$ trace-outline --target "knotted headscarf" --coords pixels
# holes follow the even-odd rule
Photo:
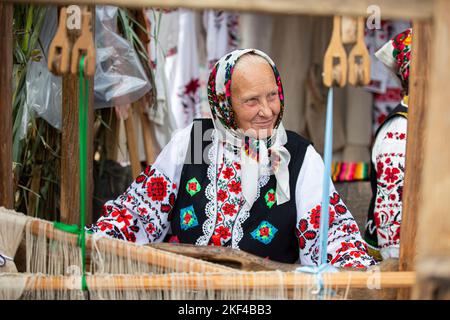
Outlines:
[[[395,36],[375,53],[375,56],[397,75],[401,82],[404,95],[408,95],[409,83],[409,73],[412,37],[412,29],[410,28]]]
[[[281,121],[284,109],[284,97],[282,85],[279,73],[272,59],[261,51],[254,49],[240,49],[227,54],[216,63],[211,72],[208,83],[208,98],[213,118],[215,128],[218,132],[219,139],[240,149],[242,174],[242,192],[247,204],[251,207],[256,199],[257,195],[259,179],[261,175],[267,175],[274,174],[277,180],[276,195],[277,204],[281,204],[290,200],[289,176],[288,166],[290,159],[290,154],[284,146],[287,141],[287,136]],[[231,99],[231,89],[232,75],[235,65],[239,58],[248,53],[253,53],[265,59],[272,68],[278,88],[278,93],[280,101],[280,111],[271,136],[267,139],[259,139],[247,136],[238,128],[232,106]]]

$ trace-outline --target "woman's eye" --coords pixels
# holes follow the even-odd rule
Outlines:
[[[252,99],[248,99],[246,102],[246,104],[250,105],[254,105],[257,104],[258,100],[255,98],[250,98]]]
[[[277,92],[273,92],[269,94],[269,99],[273,99],[277,97],[278,93],[277,95]]]

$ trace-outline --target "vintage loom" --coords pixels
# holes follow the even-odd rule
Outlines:
[[[82,256],[78,235],[58,229],[53,223],[24,215],[11,210],[0,208],[0,249],[4,258],[4,264],[0,269],[0,299],[7,299],[266,299],[345,299],[351,297],[366,298],[381,297],[380,293],[393,288],[409,288],[414,284],[415,272],[382,272],[378,269],[369,272],[357,271],[344,271],[337,273],[323,274],[323,286],[319,295],[317,291],[317,275],[294,271],[297,266],[267,262],[260,258],[242,254],[240,260],[219,250],[219,258],[211,256],[205,258],[229,264],[246,261],[251,269],[260,271],[241,270],[174,253],[167,250],[182,252],[192,250],[189,246],[178,248],[164,245],[148,246],[140,246],[120,240],[105,238],[99,238],[94,235],[88,235],[86,243],[87,251],[86,276],[87,290],[82,290]],[[18,267],[23,272],[17,272]],[[204,248],[214,250],[218,248]]]
[[[5,298],[35,299],[39,298],[52,299],[56,298],[85,299],[137,298],[214,299],[250,299],[279,298],[308,299],[347,298],[352,297],[352,292],[360,292],[359,298],[383,297],[379,294],[391,289],[410,288],[417,282],[415,272],[391,272],[395,267],[388,266],[386,272],[383,265],[369,272],[353,271],[343,271],[336,273],[310,274],[293,271],[298,267],[272,264],[268,269],[273,271],[256,271],[251,272],[239,270],[169,252],[167,250],[186,252],[186,248],[174,248],[138,246],[118,240],[106,239],[99,239],[91,235],[86,236],[86,264],[80,246],[83,242],[78,235],[65,232],[58,229],[50,222],[28,217],[12,211],[0,208],[0,250],[2,254],[0,262],[4,264],[0,278],[0,294]],[[15,255],[20,242],[25,243],[25,261],[19,273],[13,261],[21,259],[21,250]],[[332,76],[338,84],[343,78],[336,78],[339,73],[333,70]],[[357,71],[357,76],[361,76],[361,67]]]

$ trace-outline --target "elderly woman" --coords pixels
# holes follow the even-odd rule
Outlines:
[[[321,207],[323,161],[310,142],[293,132],[285,131],[282,122],[284,107],[284,94],[279,74],[272,60],[263,52],[253,49],[233,51],[220,59],[211,72],[208,84],[208,96],[213,119],[195,120],[192,125],[176,133],[154,163],[142,173],[123,195],[104,204],[104,214],[90,229],[97,233],[142,244],[165,241],[201,245],[227,246],[280,262],[308,265],[317,265],[319,260],[319,226]],[[366,245],[361,237],[356,222],[331,184],[330,195],[328,262],[338,267],[366,267],[375,263],[367,253]]]

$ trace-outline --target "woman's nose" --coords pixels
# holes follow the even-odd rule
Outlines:
[[[272,114],[272,110],[271,110],[267,101],[263,101],[260,108],[259,115],[262,117],[270,117]]]

